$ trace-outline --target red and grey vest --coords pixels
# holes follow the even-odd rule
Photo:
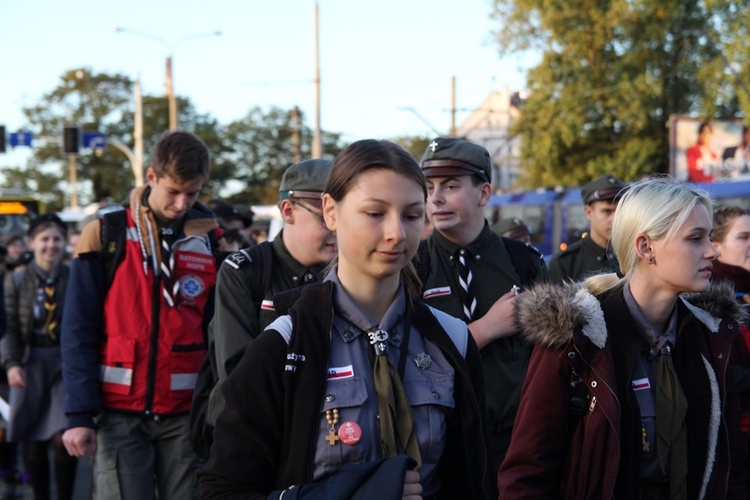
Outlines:
[[[216,279],[216,266],[206,234],[179,237],[172,246],[175,275],[180,284],[176,307],[169,307],[164,298],[163,289],[165,285],[158,275],[159,264],[152,262],[151,241],[140,239],[131,211],[127,210],[127,234],[123,259],[116,270],[104,304],[104,332],[100,355],[100,373],[103,408],[163,415],[189,412],[198,371],[206,351],[206,341],[203,331],[203,317],[209,297],[209,291]],[[153,233],[154,245],[159,245],[158,235]]]

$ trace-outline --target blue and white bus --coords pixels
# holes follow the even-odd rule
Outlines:
[[[486,215],[491,225],[506,217],[519,217],[532,229],[532,244],[540,250],[546,257],[565,249],[570,244],[578,240],[588,231],[589,223],[586,218],[579,188],[559,188],[557,189],[542,189],[534,191],[493,195],[488,203]],[[750,177],[735,180],[717,181],[710,183],[701,183],[696,186],[709,192],[716,206],[740,206],[750,209]]]

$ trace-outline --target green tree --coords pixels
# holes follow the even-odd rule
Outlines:
[[[426,136],[398,136],[391,140],[404,148],[419,162],[421,159],[431,139]]]
[[[132,114],[125,111],[132,100],[132,83],[126,76],[119,74],[111,75],[93,72],[87,68],[68,70],[61,77],[57,87],[43,96],[39,103],[23,110],[36,137],[60,138],[65,122],[80,124],[82,131],[100,131],[109,135],[120,136],[129,133],[125,123],[132,123]],[[129,185],[132,174],[123,168],[121,162],[114,161],[105,156],[85,154],[77,158],[79,186],[82,201],[90,201],[112,194],[104,185],[111,187]],[[59,141],[45,140],[36,149],[25,170],[29,177],[27,184],[34,187],[39,195],[48,197],[69,191],[69,188],[62,189],[59,182],[68,180],[68,160],[62,155]],[[56,200],[50,200],[49,207],[59,208],[65,204],[63,197]],[[93,194],[87,193],[86,184],[94,186]]]
[[[529,96],[514,130],[521,138],[522,183],[528,187],[579,184],[605,173],[611,173],[628,181],[651,172],[667,172],[669,147],[667,121],[672,114],[697,114],[706,117],[735,114],[746,100],[738,99],[738,86],[726,83],[728,70],[721,58],[722,53],[739,58],[719,34],[707,41],[707,33],[718,33],[717,26],[747,22],[748,3],[723,0],[628,0],[557,2],[538,0],[495,0],[494,16],[499,20],[498,42],[502,54],[542,49],[542,62],[528,73]],[[743,21],[729,20],[731,11]]]
[[[26,167],[8,168],[2,170],[8,184],[36,193],[46,200],[48,208],[59,210],[66,204],[68,161],[61,153],[59,139],[64,123],[78,123],[83,132],[101,132],[120,141],[132,150],[134,146],[134,123],[133,82],[126,75],[95,73],[87,67],[65,71],[57,87],[43,96],[37,104],[23,110],[30,126],[37,137],[43,137]],[[108,198],[118,202],[126,201],[128,193],[134,185],[133,167],[122,152],[109,144],[100,154],[84,149],[77,159],[79,196],[81,204]],[[223,146],[222,129],[216,120],[207,114],[199,114],[188,98],[179,98],[180,122],[183,129],[192,131],[203,139],[214,157],[212,175],[208,187],[209,192],[218,188],[234,174],[232,166],[215,159],[227,150]],[[148,166],[148,152],[168,127],[168,106],[166,97],[143,95],[143,110],[144,168]]]
[[[56,88],[43,96],[37,104],[23,110],[29,123],[27,128],[43,139],[26,166],[2,169],[7,185],[36,193],[44,199],[50,210],[61,210],[67,203],[68,160],[61,153],[59,139],[65,122],[80,124],[83,132],[101,132],[121,142],[132,150],[134,146],[134,123],[133,82],[122,74],[95,73],[87,67],[65,71]],[[294,122],[291,111],[275,108],[265,112],[258,108],[251,109],[246,117],[224,126],[208,114],[199,114],[189,99],[178,97],[180,127],[196,134],[205,142],[211,154],[211,176],[204,189],[203,198],[228,197],[232,202],[273,204],[278,200],[278,187],[283,170],[294,162]],[[77,160],[78,191],[81,206],[107,197],[116,202],[125,201],[134,184],[132,167],[123,153],[109,144],[100,156],[85,148]],[[143,95],[143,122],[144,168],[148,168],[148,153],[168,127],[168,105],[166,97]],[[332,159],[341,149],[339,133],[324,132],[323,137],[324,157]],[[301,124],[299,132],[300,158],[309,158],[312,130]],[[297,123],[305,123],[302,116]]]
[[[255,106],[245,117],[226,126],[223,135],[223,144],[224,152],[217,161],[235,173],[233,186],[226,186],[228,193],[224,197],[232,203],[257,204],[275,204],[278,200],[278,191],[281,177],[286,168],[295,162],[295,156],[293,136],[295,132],[292,111],[273,107],[266,112]],[[342,148],[340,144],[340,134],[324,132],[322,136],[324,158],[332,160]],[[312,130],[303,125],[299,131],[301,147],[299,153],[302,159],[310,158],[311,153],[310,149]],[[299,123],[304,123],[303,116],[299,116]]]

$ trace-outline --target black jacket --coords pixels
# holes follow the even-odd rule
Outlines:
[[[272,491],[312,482],[320,404],[324,395],[333,318],[332,283],[315,283],[296,291],[300,296],[288,312],[295,328],[288,346],[280,334],[273,330],[265,330],[249,347],[239,364],[222,386],[227,406],[218,418],[209,463],[199,472],[202,498],[266,498]],[[465,360],[460,354],[450,338],[427,307],[420,303],[414,305],[413,326],[441,349],[455,370],[455,399],[458,419],[448,430],[446,447],[438,473],[442,484],[440,498],[489,498],[495,479],[488,474],[488,443],[484,419],[483,380],[477,347],[470,336]],[[275,301],[282,314],[285,308],[277,296]],[[304,324],[304,334],[296,329]]]
[[[39,286],[39,278],[33,267],[29,265],[8,274],[5,280],[4,292],[5,309],[7,325],[6,334],[0,342],[1,358],[3,366],[6,371],[12,367],[25,364],[28,356],[28,348],[31,344],[34,333],[34,303],[36,299],[36,292]],[[65,264],[61,264],[60,274],[57,280],[56,287],[57,306],[61,312],[64,307],[66,293],[69,276],[69,267]]]

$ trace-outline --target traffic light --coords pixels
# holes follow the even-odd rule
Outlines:
[[[80,129],[79,125],[65,125],[63,132],[63,154],[70,156],[79,154],[81,138]]]
[[[0,153],[5,153],[6,151],[6,129],[4,125],[0,125]]]

